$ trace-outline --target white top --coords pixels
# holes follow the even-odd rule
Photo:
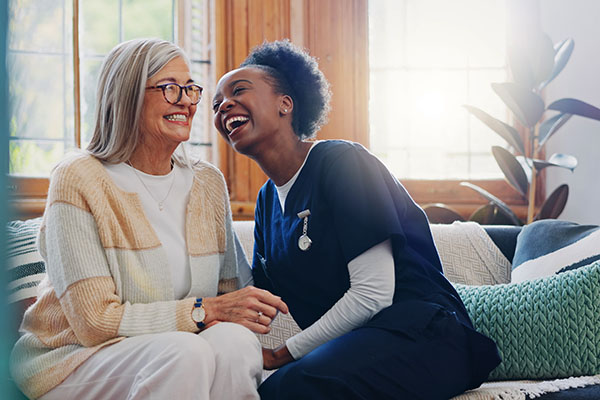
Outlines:
[[[350,288],[319,320],[298,334],[286,340],[286,344],[290,353],[295,359],[299,359],[317,347],[350,331],[364,324],[378,312],[392,304],[395,285],[394,280],[395,276],[394,263],[390,238],[367,250],[349,262],[348,267],[350,279]],[[293,177],[282,186],[276,186],[283,214],[286,197],[303,167],[310,152],[320,142],[315,142],[311,147],[302,165]]]
[[[191,275],[185,237],[185,215],[194,176],[193,171],[188,168],[183,168],[175,164],[169,174],[160,176],[147,174],[124,163],[115,164],[103,163],[108,173],[118,187],[124,191],[136,193],[140,200],[145,214],[165,250],[167,259],[170,266],[175,299],[182,299],[188,296],[191,286]],[[163,202],[163,211],[159,209],[158,202]]]
[[[302,164],[298,170],[293,176],[290,180],[281,186],[274,185],[277,190],[282,212],[281,212],[283,216],[285,209],[285,201],[290,190],[293,185],[297,179],[309,156],[312,149],[321,141],[315,141],[311,146]]]

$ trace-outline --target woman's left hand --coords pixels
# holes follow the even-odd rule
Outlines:
[[[270,331],[270,325],[272,321],[276,316],[278,312],[288,313],[288,307],[279,296],[276,296],[265,290],[250,286],[225,294],[215,297],[207,297],[203,299],[203,304],[205,309],[206,315],[205,323],[208,328],[218,321],[234,322],[243,325],[255,333],[266,334]]]
[[[263,368],[267,370],[271,370],[279,368],[295,360],[294,359],[287,348],[288,347],[284,344],[276,349],[268,349],[264,348],[262,349],[263,359]]]

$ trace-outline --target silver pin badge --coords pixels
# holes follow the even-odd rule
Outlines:
[[[308,221],[308,216],[310,216],[310,211],[311,210],[307,209],[302,211],[297,214],[298,218],[303,219],[303,231],[302,235],[298,238],[298,246],[302,251],[306,251],[310,248],[312,244],[312,240],[308,237],[307,233]]]

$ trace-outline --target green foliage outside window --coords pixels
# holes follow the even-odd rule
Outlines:
[[[73,0],[9,0],[8,47],[7,57],[9,96],[9,173],[16,175],[35,176],[48,176],[53,165],[75,146],[74,108],[73,13]],[[97,76],[104,57],[118,42],[138,37],[157,37],[168,40],[174,40],[174,14],[175,0],[79,0],[79,62],[81,89],[81,146],[85,147],[90,138],[93,127]]]

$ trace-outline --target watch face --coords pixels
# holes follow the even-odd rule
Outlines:
[[[194,321],[195,322],[203,322],[205,318],[205,311],[204,307],[195,307],[192,312],[192,318]]]
[[[312,240],[306,235],[304,234],[299,238],[298,243],[299,248],[303,251],[305,251],[309,249],[312,243]]]

